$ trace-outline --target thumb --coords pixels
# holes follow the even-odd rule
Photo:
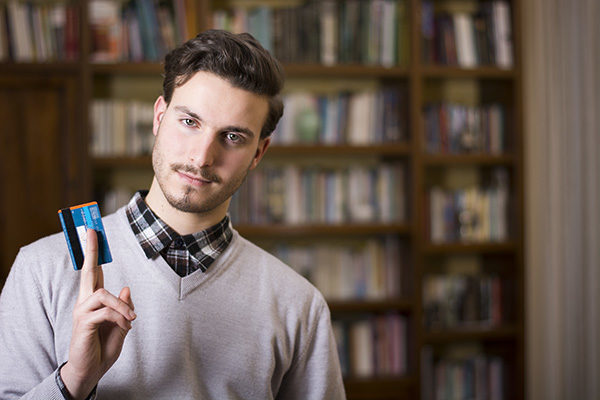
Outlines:
[[[128,304],[133,311],[135,308],[131,298],[131,292],[129,287],[125,287],[123,288],[122,288],[119,295],[119,299]]]

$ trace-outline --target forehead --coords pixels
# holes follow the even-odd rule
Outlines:
[[[198,71],[186,83],[175,88],[169,105],[178,106],[184,106],[189,109],[211,125],[220,126],[243,125],[253,130],[255,134],[259,134],[268,112],[268,100],[266,96],[262,96],[234,86],[228,81],[210,72]]]

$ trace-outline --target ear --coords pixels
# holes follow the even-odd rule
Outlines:
[[[270,144],[270,137],[266,137],[268,138],[260,139],[259,141],[257,149],[251,165],[250,170],[254,169],[259,163],[265,154]]]
[[[159,96],[154,104],[153,127],[153,134],[155,137],[158,133],[158,130],[163,117],[165,112],[167,108],[167,104],[164,99],[163,96]]]

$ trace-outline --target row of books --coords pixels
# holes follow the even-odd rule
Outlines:
[[[299,6],[291,7],[280,6],[276,7],[263,6],[252,8],[217,9],[213,15],[213,24],[215,28],[226,29],[236,32],[250,32],[269,50],[280,60],[287,63],[315,63],[327,65],[355,63],[390,67],[405,62],[408,51],[408,30],[404,0],[374,0],[370,1],[350,0],[342,2],[328,0],[326,1],[308,1]]]
[[[136,156],[150,154],[154,139],[152,132],[153,104],[149,102],[133,101],[115,99],[107,100],[98,99],[93,101],[91,108],[92,138],[91,145],[91,153],[95,156]]]
[[[423,400],[451,399],[462,400],[502,400],[506,398],[504,390],[506,378],[506,367],[505,362],[500,356],[481,354],[436,358],[431,347],[425,347],[422,352],[422,371],[421,383]]]
[[[295,244],[284,244],[280,243],[272,247],[264,246],[267,250],[289,265],[315,285],[327,299],[336,301],[358,299],[369,299],[373,300],[399,297],[401,293],[402,259],[401,245],[396,237],[388,236],[382,239],[370,239],[356,243],[299,245]]]
[[[432,243],[503,241],[508,239],[508,208],[509,194],[508,175],[506,169],[498,168],[493,171],[493,181],[485,186],[479,187],[475,186],[462,189],[444,189],[439,186],[432,186],[426,194],[429,204],[429,213],[425,216],[429,219],[425,225]]]
[[[430,329],[438,329],[477,326],[499,326],[503,320],[502,298],[503,288],[502,280],[499,276],[455,275],[431,275],[425,277],[423,287],[423,301],[424,325]]]
[[[272,137],[274,144],[295,144],[299,143],[322,144],[344,144],[361,145],[381,143],[397,143],[406,140],[408,106],[405,97],[400,89],[388,88],[384,89],[351,93],[347,92],[325,95],[318,95],[302,92],[292,93],[284,97],[285,112]]]
[[[342,372],[344,376],[361,377],[386,376],[393,375],[397,376],[405,374],[407,370],[407,325],[405,317],[395,312],[383,315],[371,315],[352,320],[334,319],[332,323],[336,339]]]
[[[505,130],[506,126],[506,117],[504,107],[499,104],[493,104],[474,107],[453,103],[428,104],[424,109],[424,130],[426,151],[430,153],[454,154],[475,153],[500,154],[504,153],[506,146]]]
[[[89,15],[92,47],[91,52],[91,61],[96,62],[123,62],[160,61],[166,53],[195,34],[195,24],[196,0],[135,0],[131,1],[109,0],[91,0],[89,4]]]
[[[494,65],[501,68],[511,68],[513,64],[513,53],[510,5],[504,0],[497,0],[481,3],[478,11],[473,14],[462,12],[436,12],[433,0],[422,1],[421,7],[422,13],[423,61],[427,63],[434,63],[448,65],[456,65],[468,68],[480,65]]]
[[[36,1],[10,1],[0,3],[0,61],[10,60],[20,62],[74,61],[78,58],[80,43],[79,7],[75,4],[63,3],[47,3]]]
[[[378,222],[386,223],[404,221],[406,216],[405,209],[405,166],[397,161],[373,166],[329,167],[307,167],[293,164],[277,165],[266,165],[250,174],[247,180],[233,197],[230,207],[232,221],[243,224],[266,224],[281,223],[291,225],[311,223]]]

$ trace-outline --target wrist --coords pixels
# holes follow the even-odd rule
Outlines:
[[[98,382],[99,381],[78,374],[78,373],[68,361],[62,365],[58,372],[58,374],[70,399],[75,400],[83,400],[88,399],[90,395],[94,390]]]

